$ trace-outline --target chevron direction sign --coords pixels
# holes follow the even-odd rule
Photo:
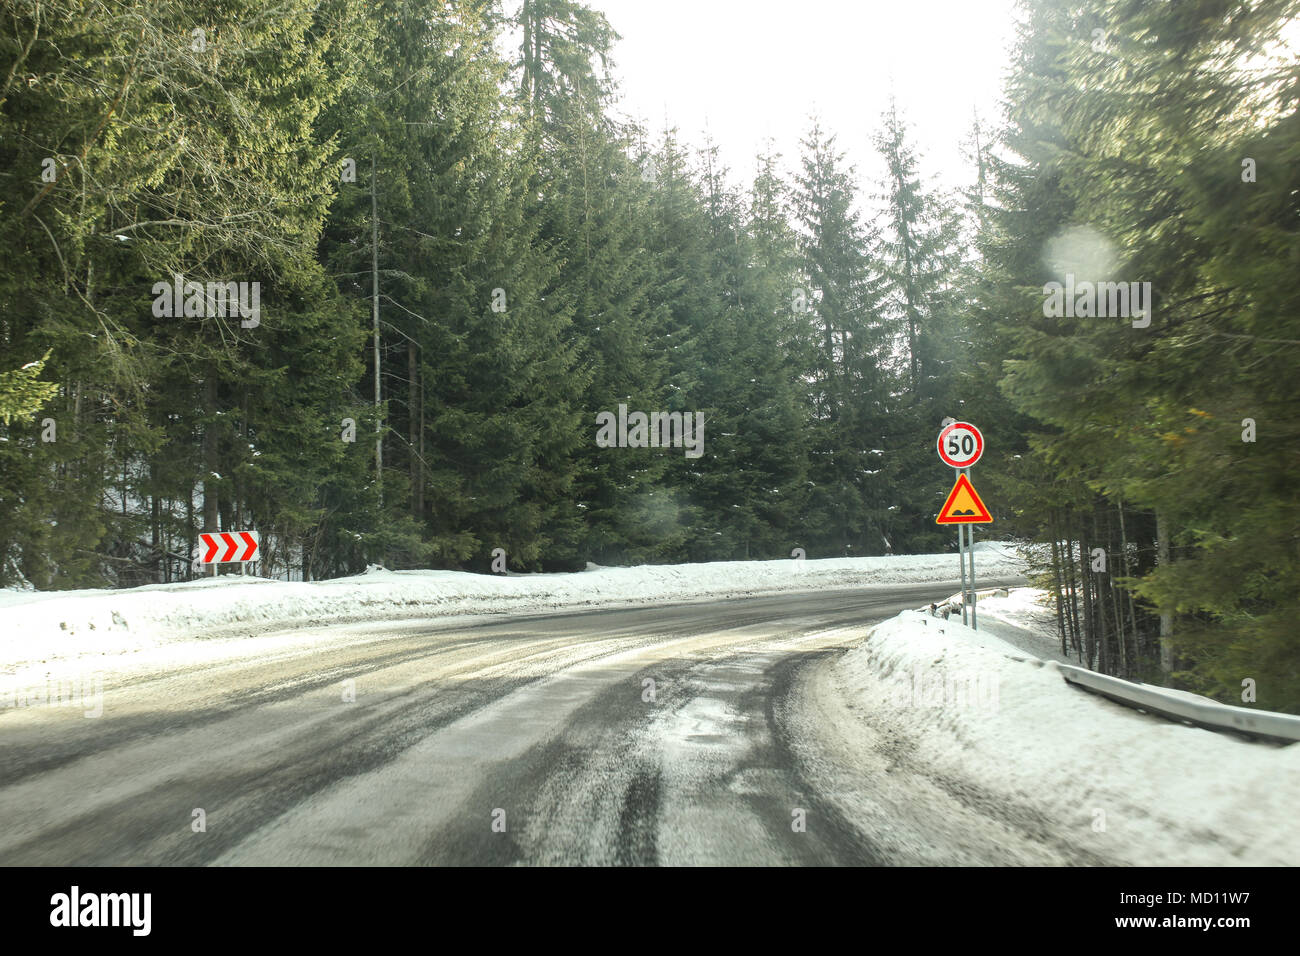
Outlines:
[[[221,533],[204,533],[199,536],[201,554],[200,563],[205,564],[249,561],[256,559],[259,543],[258,533],[254,532],[223,532]]]

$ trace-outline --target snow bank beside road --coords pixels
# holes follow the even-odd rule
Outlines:
[[[1010,588],[1006,597],[981,596],[978,601],[978,623],[979,629],[1018,647],[1040,659],[1079,664],[1078,659],[1062,652],[1055,611],[1049,601],[1050,595],[1038,588]]]
[[[1018,818],[1047,817],[1053,832],[1064,834],[1079,852],[1130,865],[1300,865],[1300,744],[1284,747],[1256,743],[1152,717],[1068,686],[1054,663],[1038,660],[986,631],[972,632],[955,619],[946,622],[915,612],[907,612],[875,628],[868,640],[841,658],[835,677],[839,692],[851,701],[852,712],[875,732],[906,739],[910,765],[925,775],[952,783],[972,800],[992,803]]]
[[[846,559],[758,561],[591,569],[581,573],[493,576],[451,571],[372,571],[361,575],[319,582],[283,582],[235,576],[129,589],[64,592],[0,591],[0,672],[11,671],[24,664],[135,652],[186,639],[242,635],[277,628],[356,621],[483,613],[532,612],[561,607],[625,603],[672,602],[786,591],[951,582],[958,571],[955,553]],[[983,572],[990,576],[1021,576],[1024,566],[1008,544],[982,554]]]

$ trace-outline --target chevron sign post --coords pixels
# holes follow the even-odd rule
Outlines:
[[[222,532],[220,533],[203,533],[199,535],[199,563],[204,565],[236,562],[245,562],[255,560],[258,551],[259,539],[257,532]]]

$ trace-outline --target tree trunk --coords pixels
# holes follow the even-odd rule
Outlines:
[[[1174,659],[1171,638],[1173,631],[1173,612],[1166,608],[1160,608],[1160,665],[1162,673],[1167,676],[1173,671]],[[1171,561],[1168,525],[1162,512],[1156,511],[1156,529],[1158,548],[1158,563],[1161,568],[1167,566]]]
[[[1064,543],[1066,559],[1065,573],[1070,601],[1068,611],[1068,619],[1071,625],[1072,637],[1072,642],[1078,661],[1083,662],[1083,649],[1080,633],[1077,587],[1078,579],[1074,559],[1074,527],[1066,528],[1067,539]]]
[[[186,521],[188,553],[194,556],[196,549],[196,539],[193,502],[194,494],[193,484],[189,484],[186,505]],[[193,580],[194,574],[194,567],[192,561],[187,570],[187,580]]]
[[[1099,664],[1097,626],[1093,605],[1095,590],[1085,533],[1081,521],[1080,532],[1080,558],[1081,566],[1079,570],[1080,583],[1083,595],[1084,639],[1084,651],[1089,669],[1098,669]]]
[[[210,364],[208,368],[204,394],[204,410],[206,422],[202,443],[204,475],[203,480],[203,529],[206,533],[219,531],[219,501],[218,480],[212,476],[219,473],[219,447],[216,421],[218,386],[215,366]],[[214,561],[209,567],[209,575],[216,577],[217,565]]]
[[[151,549],[153,553],[159,555],[159,565],[154,575],[156,583],[165,582],[170,559],[166,557],[166,550],[165,543],[162,539],[160,502],[157,493],[156,464],[152,459],[149,464],[150,488],[151,534]]]
[[[412,516],[419,522],[422,514],[421,494],[422,480],[422,461],[417,449],[418,442],[419,422],[417,408],[419,401],[419,367],[416,344],[412,341],[408,341],[408,446],[410,459],[411,503]]]
[[[425,425],[424,382],[421,375],[419,388],[418,437],[418,450],[420,465],[420,480],[416,488],[417,504],[422,529],[425,510],[425,487],[423,479],[423,470],[426,462],[425,453]]]
[[[1117,506],[1119,520],[1124,572],[1126,577],[1132,577],[1132,571],[1129,561],[1129,554],[1123,504],[1121,500]],[[1140,645],[1140,635],[1138,634],[1136,609],[1131,589],[1125,588],[1125,594],[1128,611],[1128,617],[1132,627],[1132,646],[1135,657],[1138,653]],[[1127,667],[1127,655],[1125,659]]]
[[[1067,632],[1064,608],[1064,597],[1062,563],[1059,546],[1059,539],[1057,522],[1054,517],[1049,523],[1051,542],[1051,559],[1055,588],[1055,602],[1059,633],[1061,640],[1061,649],[1062,655],[1068,655]]]

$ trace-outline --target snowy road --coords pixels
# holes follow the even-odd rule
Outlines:
[[[0,712],[0,864],[793,864],[1105,862],[1043,830],[1041,819],[940,779],[908,761],[906,741],[884,734],[866,750],[841,736],[851,701],[835,691],[833,658],[861,639],[867,625],[956,588],[931,584],[540,615],[338,626],[259,645],[275,651],[230,656],[156,674],[114,674],[104,686],[103,717],[86,720],[78,709],[45,707]]]

